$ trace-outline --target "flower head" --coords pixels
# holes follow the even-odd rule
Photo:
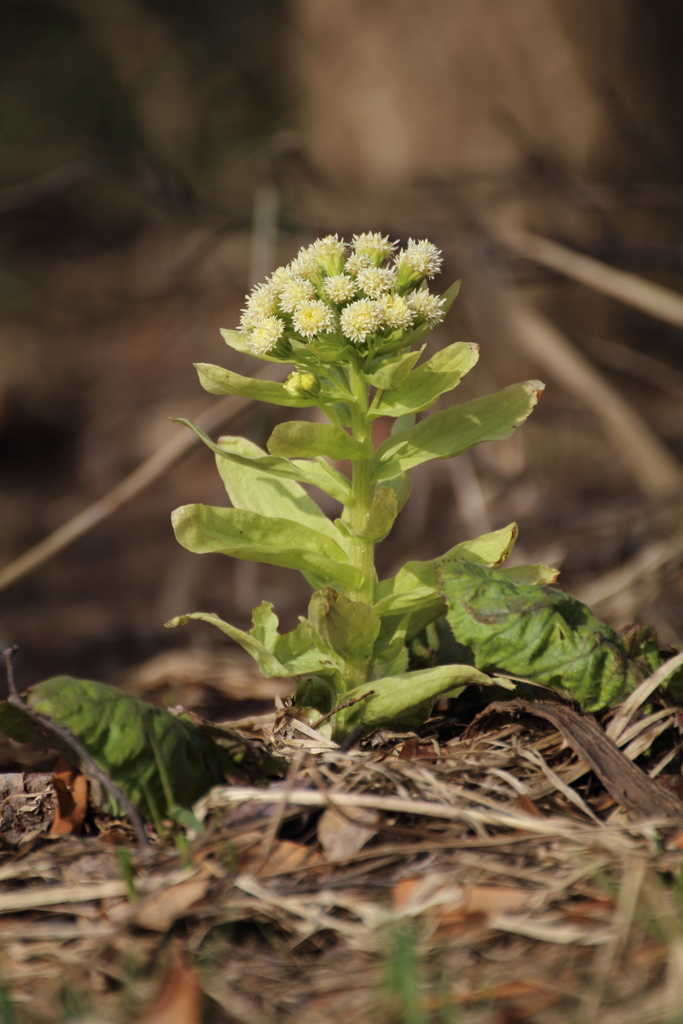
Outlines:
[[[384,268],[371,266],[358,271],[356,278],[359,286],[362,290],[369,298],[376,299],[393,288],[396,282],[396,272],[394,268]]]
[[[372,264],[377,266],[386,258],[392,255],[397,243],[389,241],[389,237],[376,232],[369,232],[352,236],[352,242],[353,250],[356,255],[367,256]]]
[[[445,313],[444,308],[445,298],[431,293],[425,288],[420,288],[409,293],[405,298],[406,303],[418,319],[425,321],[432,326],[444,320]]]
[[[319,262],[317,257],[311,246],[301,248],[295,259],[291,261],[289,268],[294,274],[304,277],[311,277],[319,272]]]
[[[337,234],[326,236],[316,241],[309,246],[307,252],[316,259],[319,269],[329,276],[340,274],[343,268],[346,246],[343,240],[339,240]]]
[[[321,300],[309,300],[301,303],[293,313],[293,324],[296,330],[307,339],[321,333],[333,331],[335,325],[334,316],[331,309]]]
[[[413,325],[415,314],[405,299],[402,296],[385,294],[381,297],[380,302],[383,320],[390,328],[407,328]]]
[[[262,318],[273,316],[278,310],[278,292],[269,282],[255,287],[249,296],[240,318],[240,325],[244,331],[248,331],[258,323]]]
[[[289,279],[284,281],[281,288],[279,296],[280,307],[284,312],[293,313],[301,303],[314,299],[316,295],[315,289],[311,281],[305,278],[293,275]]]
[[[442,261],[442,255],[440,250],[427,240],[416,241],[410,238],[407,246],[397,254],[395,262],[398,274],[398,286],[400,290],[416,285],[426,278],[432,278],[441,269]]]
[[[272,350],[283,336],[285,325],[282,320],[273,316],[268,317],[263,317],[250,332],[248,340],[248,344],[253,351],[258,354],[264,354]]]
[[[342,311],[340,319],[342,332],[348,339],[357,344],[365,342],[366,338],[380,327],[382,322],[382,312],[380,304],[373,300],[365,298],[357,300],[351,303]]]
[[[314,399],[319,395],[321,389],[321,385],[317,376],[309,372],[292,372],[287,378],[283,386],[286,391],[295,398]]]
[[[326,278],[323,283],[323,290],[330,300],[337,304],[341,304],[348,301],[356,295],[357,286],[355,281],[350,277],[345,274],[338,274]]]

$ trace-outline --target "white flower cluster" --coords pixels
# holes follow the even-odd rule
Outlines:
[[[364,346],[374,337],[381,339],[397,330],[406,330],[424,323],[435,325],[444,318],[444,298],[429,292],[426,282],[441,270],[442,254],[430,241],[409,239],[407,246],[396,252],[397,243],[378,233],[355,234],[349,246],[335,235],[329,235],[302,249],[289,265],[277,269],[266,281],[252,289],[240,319],[240,328],[248,336],[248,344],[254,353],[262,355],[274,351],[281,340],[305,342],[320,336]]]

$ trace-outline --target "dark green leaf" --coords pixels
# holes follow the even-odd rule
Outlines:
[[[30,689],[25,696],[30,708],[69,730],[88,751],[95,761],[124,792],[148,820],[167,817],[177,808],[188,808],[212,786],[223,781],[225,771],[237,770],[248,746],[235,734],[231,752],[224,749],[199,730],[190,719],[139,701],[101,683],[61,676],[47,680]],[[44,748],[60,750],[74,763],[79,763],[77,754],[53,734],[47,736],[16,709],[3,703],[0,707],[0,732],[22,739],[30,737]],[[112,806],[111,798],[103,795],[102,807],[119,814],[121,809]]]
[[[629,658],[624,645],[615,631],[597,619],[585,605],[563,592],[546,587],[518,584],[502,572],[472,563],[453,561],[439,565],[440,589],[448,604],[447,618],[456,640],[472,649],[477,667],[484,671],[507,673],[568,692],[589,712],[614,705],[644,678],[642,668]]]

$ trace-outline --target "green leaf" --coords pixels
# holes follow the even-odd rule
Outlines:
[[[180,544],[195,553],[219,553],[247,560],[297,569],[314,581],[313,587],[333,585],[342,590],[356,588],[360,583],[360,571],[348,563],[347,557],[341,546],[325,535],[289,520],[261,516],[247,511],[194,504],[183,506],[173,512],[172,521],[176,537]]]
[[[330,424],[313,423],[304,421],[289,421],[278,424],[273,431],[267,443],[268,449],[272,456],[299,457],[326,456],[335,460],[366,458],[370,453],[370,447],[351,437],[343,428]]]
[[[319,531],[346,549],[346,544],[338,530],[317,504],[297,482],[277,477],[260,467],[259,460],[268,457],[262,449],[252,442],[240,437],[224,437],[219,440],[219,447],[250,460],[248,463],[235,461],[216,455],[217,468],[233,506],[265,516],[287,519]]]
[[[438,590],[440,578],[437,574],[437,565],[442,570],[442,577],[449,564],[456,564],[457,560],[472,562],[492,567],[499,565],[509,557],[517,538],[518,530],[516,523],[511,523],[503,528],[457,544],[447,552],[435,559],[427,561],[411,561],[405,564],[396,576],[379,582],[375,590],[375,608],[380,616],[400,609],[402,603],[392,598],[408,594],[417,587],[426,587]]]
[[[215,443],[199,426],[184,418],[176,418],[172,421],[189,427],[213,452],[222,458],[248,468],[255,468],[279,478],[295,480],[315,486],[324,491],[336,500],[343,504],[348,501],[350,494],[349,480],[322,459],[313,461],[290,460],[269,455],[260,457],[246,457],[231,450],[231,438],[219,438],[219,444]]]
[[[378,369],[372,372],[363,372],[363,376],[370,385],[381,390],[386,390],[398,387],[410,372],[424,350],[424,345],[419,348],[382,360]]]
[[[373,461],[375,482],[381,482],[429,460],[453,457],[484,441],[499,440],[509,437],[532,411],[545,385],[537,381],[530,381],[513,385],[500,392],[430,415],[411,429],[394,434],[377,448]]]
[[[559,570],[539,563],[532,565],[521,565],[502,568],[500,571],[518,584],[543,585],[547,585],[554,584],[559,575]]]
[[[197,363],[195,365],[202,388],[214,395],[234,395],[281,406],[301,408],[318,405],[317,399],[294,396],[285,389],[283,384],[254,377],[245,377],[213,364]]]
[[[203,621],[214,626],[241,646],[255,661],[265,678],[279,677],[289,678],[306,673],[321,675],[337,667],[331,663],[330,652],[322,644],[316,647],[316,638],[304,619],[295,630],[282,635],[277,633],[278,620],[269,603],[263,602],[253,611],[254,621],[251,631],[245,632],[231,625],[212,613],[198,612],[177,616],[165,624],[169,628],[181,627],[191,620]]]
[[[398,506],[396,494],[390,487],[382,486],[375,491],[364,530],[355,530],[341,520],[337,521],[340,530],[349,537],[357,537],[377,543],[386,538],[389,533],[398,514]]]
[[[465,343],[455,343],[438,352],[430,359],[407,376],[402,384],[389,393],[383,394],[372,410],[374,416],[400,416],[409,413],[417,413],[430,407],[440,395],[456,387],[464,376],[477,362],[479,355],[479,345]]]
[[[199,730],[190,719],[139,701],[101,683],[59,675],[35,686],[25,695],[30,708],[69,730],[89,752],[95,761],[123,791],[149,821],[167,817],[178,807],[188,808],[214,785],[223,782],[225,771],[234,771],[247,750],[247,744],[234,734],[235,744],[230,754]],[[74,763],[80,763],[76,752],[53,733],[48,736],[17,709],[5,703],[0,705],[0,731],[11,736],[34,733],[33,740],[42,747],[61,751]],[[104,792],[101,807],[114,813],[123,813]],[[88,765],[79,765],[86,774]]]
[[[241,646],[256,662],[263,676],[267,678],[281,677],[286,678],[297,674],[296,670],[290,671],[286,665],[282,664],[269,647],[264,644],[263,639],[248,632],[244,632],[221,619],[213,613],[195,612],[176,616],[164,624],[168,628],[176,628],[186,625],[189,620],[203,621],[214,626]]]
[[[359,664],[370,658],[380,627],[379,619],[372,607],[361,602],[354,601],[330,588],[326,588],[314,593],[309,605],[309,619],[311,624],[333,651],[349,665]]]
[[[345,694],[345,701],[360,697],[369,691],[374,691],[350,707],[338,711],[333,718],[333,738],[339,742],[358,725],[367,731],[386,726],[396,729],[416,727],[424,722],[431,712],[435,700],[442,694],[450,694],[456,688],[474,684],[491,685],[494,681],[473,667],[466,665],[448,665],[394,675],[359,686]]]
[[[503,572],[470,563],[461,562],[447,567],[440,588],[448,604],[447,618],[456,640],[472,649],[477,667],[488,672],[496,671],[523,677],[533,682],[560,689],[570,694],[589,712],[615,704],[644,678],[643,669],[629,658],[623,643],[615,631],[597,619],[585,605],[559,590],[516,583]]]

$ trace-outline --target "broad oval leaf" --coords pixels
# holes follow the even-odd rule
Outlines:
[[[273,431],[267,443],[268,450],[273,456],[290,457],[303,457],[326,456],[335,460],[354,459],[370,455],[370,446],[363,444],[349,435],[343,428],[332,424],[323,424],[304,421],[289,421],[278,424]]]
[[[253,442],[241,437],[220,437],[218,444],[219,448],[244,457],[250,462],[237,462],[216,454],[217,468],[233,506],[266,516],[288,519],[323,533],[346,550],[347,542],[318,505],[296,481],[280,478],[261,468],[258,460],[268,458],[265,452]]]
[[[388,393],[383,394],[373,408],[373,415],[399,416],[422,411],[430,407],[441,395],[457,386],[463,377],[476,363],[479,357],[479,346],[475,344],[458,342],[439,351],[428,361],[411,372],[401,384]]]
[[[343,591],[360,586],[360,571],[349,564],[346,554],[338,543],[321,533],[288,520],[261,516],[253,512],[194,504],[180,507],[172,515],[173,528],[179,544],[196,553],[219,553],[248,560],[297,569],[307,576],[315,588],[332,585]]]
[[[498,393],[481,398],[432,414],[410,429],[393,434],[376,450],[373,461],[375,482],[382,482],[429,460],[453,457],[484,441],[499,440],[509,437],[531,412],[544,388],[540,381],[529,381],[509,387]]]

